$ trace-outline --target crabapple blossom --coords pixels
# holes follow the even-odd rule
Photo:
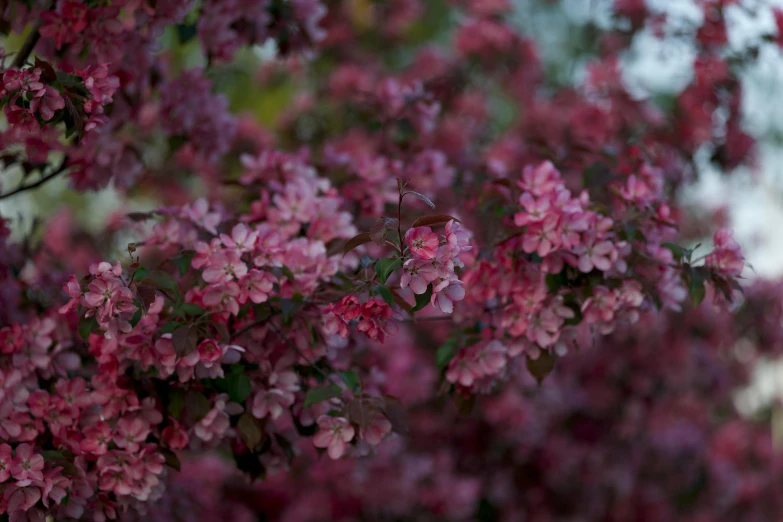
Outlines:
[[[325,416],[318,417],[317,423],[319,430],[313,439],[314,446],[321,448],[326,448],[330,458],[337,459],[341,457],[345,451],[346,443],[352,440],[355,433],[354,429],[345,418]]]
[[[518,7],[505,0],[391,0],[383,2],[296,0],[53,2],[19,0],[0,6],[7,47],[0,56],[3,168],[22,173],[1,182],[0,201],[65,176],[76,192],[112,187],[116,205],[94,230],[83,227],[80,214],[60,211],[47,221],[0,218],[0,517],[16,520],[372,520],[777,520],[783,510],[773,489],[782,468],[765,431],[735,415],[730,396],[760,356],[779,352],[782,292],[776,286],[746,286],[747,300],[735,300],[745,257],[729,231],[719,229],[703,262],[680,245],[698,241],[680,190],[704,159],[725,173],[754,161],[754,138],[743,128],[743,74],[760,50],[728,43],[729,2],[706,2],[703,19],[677,28],[677,38],[695,42],[692,74],[664,102],[628,91],[625,57],[641,35],[667,39],[674,29],[658,9],[636,0],[610,1],[611,17],[586,31],[597,39],[575,47],[600,51],[579,57],[580,73],[563,80],[535,37],[510,22]]]

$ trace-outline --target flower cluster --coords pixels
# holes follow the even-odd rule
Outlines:
[[[346,0],[112,1],[7,1],[0,9],[0,25],[27,35],[21,48],[0,54],[3,167],[21,170],[19,185],[1,187],[0,201],[66,174],[79,192],[113,185],[120,202],[99,233],[86,233],[65,210],[18,241],[10,238],[11,221],[0,216],[0,517],[13,521],[147,519],[394,520],[719,519],[775,520],[782,510],[768,493],[770,508],[749,514],[746,500],[760,501],[780,469],[759,429],[741,420],[725,422],[731,387],[744,381],[755,348],[779,350],[782,297],[778,288],[750,289],[743,305],[736,304],[745,257],[729,231],[719,227],[707,256],[695,258],[676,191],[691,175],[696,150],[727,170],[752,160],[753,140],[741,130],[739,69],[753,57],[727,53],[726,1],[703,2],[704,19],[691,35],[698,46],[693,77],[666,110],[627,90],[620,56],[642,30],[665,36],[664,20],[642,1],[616,0],[609,30],[599,29],[600,53],[587,59],[579,84],[559,86],[535,41],[509,22],[514,6],[505,0],[355,2]],[[244,477],[267,479],[259,486],[236,480],[213,455],[226,455]],[[759,461],[774,466],[764,477]]]

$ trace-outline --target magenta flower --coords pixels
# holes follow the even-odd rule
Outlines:
[[[314,445],[319,448],[327,448],[327,452],[330,458],[334,459],[338,459],[344,454],[346,447],[346,443],[350,442],[353,438],[355,433],[354,429],[346,419],[341,417],[332,417],[327,415],[323,415],[317,419],[319,430],[313,438]]]
[[[29,107],[31,112],[38,112],[43,120],[49,120],[53,118],[55,111],[65,108],[65,102],[58,90],[48,85],[37,91],[30,103]]]

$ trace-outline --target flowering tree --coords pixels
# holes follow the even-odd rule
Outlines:
[[[741,422],[713,424],[710,416],[724,406],[743,365],[720,361],[724,341],[741,338],[739,324],[777,340],[776,327],[759,325],[735,311],[745,259],[728,229],[718,229],[708,254],[696,257],[679,228],[687,214],[673,199],[679,185],[693,177],[693,155],[704,149],[726,170],[751,161],[753,140],[741,130],[739,70],[754,54],[728,52],[724,12],[732,2],[703,1],[704,23],[691,31],[699,49],[692,81],[678,96],[671,112],[627,94],[617,57],[644,26],[660,30],[666,23],[641,1],[615,1],[614,20],[578,86],[549,83],[535,45],[505,20],[510,7],[504,0],[353,2],[305,0],[216,1],[18,1],[1,3],[5,30],[26,35],[18,47],[4,49],[1,100],[7,124],[2,136],[4,166],[23,173],[17,185],[0,178],[0,199],[10,198],[65,175],[77,192],[115,186],[129,206],[141,194],[159,202],[148,213],[122,208],[98,238],[82,234],[61,215],[38,239],[10,240],[7,218],[0,222],[0,440],[0,513],[12,520],[101,520],[142,516],[238,519],[259,512],[296,521],[380,516],[419,518],[421,506],[445,520],[473,516],[477,505],[484,517],[627,519],[649,504],[660,508],[650,521],[690,512],[710,519],[714,506],[698,486],[701,475],[722,476],[721,462],[743,480],[768,471],[731,445],[736,438],[760,437],[747,451],[768,451],[756,429]],[[252,45],[274,42],[278,57],[252,70],[261,86],[287,85],[288,101],[276,121],[262,125],[224,94]],[[569,491],[630,443],[635,457],[576,497]],[[306,476],[280,475],[254,490],[207,456],[220,453],[232,461],[246,480],[308,466]],[[763,492],[762,484],[720,504],[727,518]],[[727,329],[723,335],[677,334],[712,321]],[[684,452],[692,465],[673,483],[666,477],[683,469],[665,467]],[[694,439],[681,438],[675,421],[692,413]],[[693,393],[691,408],[673,409],[672,402],[684,392]],[[118,237],[131,237],[120,256],[108,246]],[[202,481],[175,472],[183,467],[210,475]],[[717,393],[700,379],[727,377]],[[682,360],[675,373],[650,361]],[[616,485],[628,476],[641,477],[629,490]],[[695,491],[681,510],[676,499]],[[702,357],[713,373],[700,375]]]

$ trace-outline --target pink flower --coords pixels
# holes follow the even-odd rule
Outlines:
[[[550,214],[543,221],[531,224],[527,228],[523,237],[523,250],[527,253],[536,252],[541,258],[545,257],[560,246],[560,232],[558,229],[558,216]]]
[[[17,481],[17,485],[24,486],[31,484],[33,480],[42,480],[43,476],[44,458],[39,454],[34,453],[31,445],[24,443],[16,447],[14,460],[10,470],[11,474]]]
[[[6,90],[11,92],[15,91],[19,91],[17,94],[21,95],[38,91],[45,86],[40,81],[41,70],[38,68],[28,68],[23,70],[11,69],[6,70],[2,77],[3,85]]]
[[[87,26],[87,6],[81,2],[76,0],[67,0],[61,3],[57,11],[45,11],[41,14],[41,18],[44,23],[39,30],[41,35],[46,38],[54,38],[57,49],[59,49],[66,44],[75,42],[78,36]]]
[[[81,295],[81,288],[77,280],[74,276],[70,276],[69,280],[63,285],[63,287],[70,298],[69,302],[58,309],[59,314],[65,314],[74,309],[78,306]]]
[[[488,343],[482,348],[478,350],[475,356],[475,368],[484,375],[492,375],[501,371],[506,366],[506,347],[500,341],[494,340]]]
[[[346,419],[341,417],[332,417],[327,415],[323,415],[317,419],[319,430],[313,438],[313,442],[316,447],[323,448],[328,448],[327,452],[330,458],[334,459],[338,459],[345,453],[346,444],[352,440],[355,433],[354,429]]]
[[[408,230],[405,235],[405,241],[415,259],[424,260],[432,259],[436,257],[439,244],[438,236],[428,227],[416,227]]]
[[[239,314],[239,304],[237,299],[240,294],[240,290],[238,285],[233,281],[228,283],[212,285],[209,285],[203,295],[203,303],[208,306],[213,307],[220,307],[224,311],[234,315]]]
[[[392,431],[392,423],[381,413],[376,411],[370,424],[360,430],[360,437],[369,444],[374,446],[380,444],[385,437]]]
[[[453,313],[454,302],[463,300],[465,296],[465,290],[462,281],[455,279],[445,280],[435,287],[431,299],[431,304],[445,313]]]
[[[584,273],[589,273],[595,268],[602,271],[607,271],[612,267],[612,262],[610,258],[615,248],[610,241],[604,240],[599,240],[591,234],[584,238],[584,242],[575,248],[575,252],[579,255],[578,264],[578,269]]]
[[[427,290],[428,284],[434,281],[438,278],[438,271],[431,261],[417,259],[410,259],[404,263],[404,271],[400,281],[400,288],[410,287],[414,294],[424,294]]]
[[[117,446],[124,449],[129,452],[134,452],[139,451],[140,445],[146,439],[150,432],[150,427],[141,417],[123,417],[116,425],[113,439]]]
[[[243,222],[234,226],[232,230],[232,235],[221,234],[220,239],[225,247],[236,250],[239,254],[246,252],[251,251],[255,248],[255,244],[258,237],[258,232],[251,232],[249,228]]]
[[[744,268],[744,257],[742,253],[740,245],[735,241],[731,230],[722,228],[713,235],[714,250],[704,258],[706,266],[713,268],[728,276],[733,277],[739,276],[742,272]]]
[[[471,357],[467,357],[463,352],[454,357],[451,361],[445,375],[448,382],[454,383],[458,383],[463,386],[468,387],[472,385],[474,381],[482,377],[483,374],[476,363]]]
[[[38,112],[43,120],[49,120],[53,118],[55,111],[65,108],[65,102],[58,90],[48,85],[37,91],[30,103],[29,107],[31,112]]]
[[[543,220],[550,211],[551,206],[549,197],[543,196],[537,199],[526,191],[519,199],[519,204],[524,208],[524,212],[519,212],[514,215],[514,222],[516,226],[523,226]]]
[[[108,446],[112,439],[112,431],[110,426],[107,422],[101,421],[94,425],[89,427],[84,430],[84,439],[80,442],[81,451],[98,456],[106,454],[108,450]]]
[[[453,220],[451,220],[445,224],[445,232],[446,242],[452,252],[452,256],[455,256],[462,252],[468,251],[472,249],[470,242],[470,237],[467,231],[462,228],[461,224]]]
[[[179,450],[187,447],[189,440],[187,433],[177,421],[170,418],[171,424],[162,430],[162,441],[165,445],[174,450]]]
[[[11,475],[11,468],[13,464],[12,449],[8,444],[0,444],[0,483],[5,482]]]
[[[209,283],[226,283],[235,279],[241,278],[247,274],[248,270],[247,265],[242,261],[237,253],[233,251],[226,251],[213,254],[209,259],[206,267],[203,272],[202,276],[205,281]]]
[[[550,161],[546,161],[535,167],[527,166],[523,169],[522,179],[518,184],[521,188],[535,196],[541,196],[551,193],[562,184],[561,178],[560,174]]]
[[[257,304],[266,302],[269,295],[273,292],[275,280],[273,276],[265,271],[255,269],[251,269],[238,283],[241,291],[238,300],[242,305],[250,301]]]

